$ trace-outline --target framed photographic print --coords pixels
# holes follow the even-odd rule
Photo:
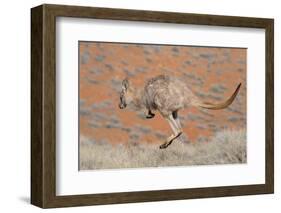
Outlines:
[[[46,4],[31,9],[31,124],[31,203],[42,208],[139,202],[273,193],[274,189],[274,36],[274,19],[192,14],[119,9],[84,7]]]

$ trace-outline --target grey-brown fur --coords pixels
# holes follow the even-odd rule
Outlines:
[[[158,111],[169,123],[173,131],[173,134],[167,138],[166,142],[161,145],[160,148],[165,148],[169,146],[174,140],[182,134],[182,130],[180,122],[178,116],[178,111],[189,106],[193,106],[205,108],[210,109],[221,109],[225,108],[231,104],[235,98],[240,88],[241,84],[239,84],[232,96],[228,100],[223,103],[218,104],[204,103],[197,97],[194,94],[188,87],[185,83],[178,79],[177,78],[165,75],[160,75],[155,77],[148,80],[145,85],[144,88],[140,89],[135,88],[129,81],[128,79],[123,80],[122,85],[122,90],[120,96],[120,102],[119,107],[122,109],[129,105],[133,105],[137,109],[146,109],[147,113],[146,118],[153,118],[155,114],[154,115],[153,111]]]

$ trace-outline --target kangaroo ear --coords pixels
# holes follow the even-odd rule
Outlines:
[[[122,83],[122,87],[127,90],[129,87],[129,82],[128,78],[127,78],[123,80]]]

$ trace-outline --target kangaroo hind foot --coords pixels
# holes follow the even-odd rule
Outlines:
[[[168,141],[164,143],[159,146],[160,149],[164,149],[168,147],[170,145],[171,145],[172,142],[179,137],[182,133],[183,132],[179,132],[175,137],[175,135],[171,135],[168,140]]]

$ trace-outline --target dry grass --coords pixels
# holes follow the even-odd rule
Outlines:
[[[80,150],[80,170],[105,169],[132,168],[151,167],[177,166],[198,165],[229,164],[246,163],[246,130],[232,131],[226,130],[216,134],[210,142],[199,142],[194,144],[188,143],[183,143],[179,141],[174,141],[167,149],[161,150],[159,149],[157,144],[143,144],[129,143],[129,145],[117,145],[113,146],[107,143],[98,143],[92,142],[84,138],[81,139]]]

